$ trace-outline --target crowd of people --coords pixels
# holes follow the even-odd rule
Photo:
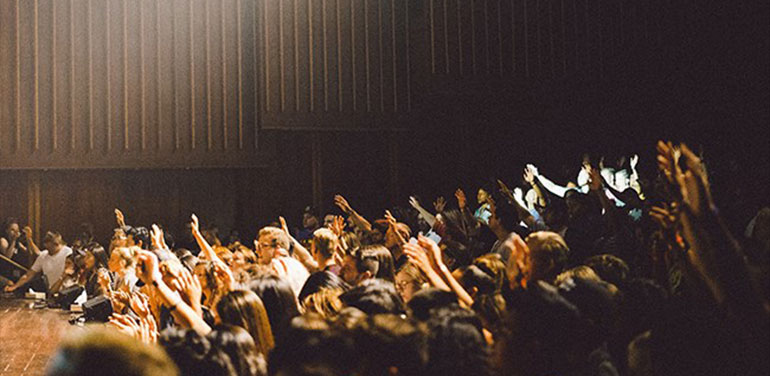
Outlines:
[[[19,281],[8,281],[5,292],[20,292],[38,276],[44,276],[49,293],[80,285],[88,298],[107,297],[113,310],[106,325],[95,325],[64,340],[49,366],[48,375],[114,374],[119,375],[523,375],[769,375],[770,323],[770,207],[745,215],[749,225],[741,234],[729,232],[713,199],[705,162],[685,144],[657,143],[658,176],[639,177],[637,155],[615,169],[587,160],[575,164],[576,179],[560,185],[531,164],[525,167],[521,186],[510,188],[502,181],[478,189],[475,206],[459,188],[452,203],[440,197],[429,208],[412,196],[404,205],[385,210],[383,219],[367,220],[340,194],[333,200],[342,215],[305,212],[302,229],[291,231],[284,218],[260,230],[252,248],[236,236],[223,237],[203,227],[193,213],[190,223],[191,245],[178,241],[158,226],[128,226],[122,212],[116,209],[117,227],[107,248],[85,235],[66,245],[59,233],[47,232],[41,249],[33,243],[31,229],[10,220],[0,241],[1,254],[31,268]]]

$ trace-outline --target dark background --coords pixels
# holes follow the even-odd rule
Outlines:
[[[321,213],[333,210],[332,195],[342,193],[367,216],[378,216],[387,205],[405,205],[408,195],[419,194],[426,206],[439,194],[451,199],[455,187],[463,187],[472,198],[477,187],[495,177],[518,184],[524,163],[532,162],[558,183],[575,177],[583,152],[609,159],[638,152],[642,174],[655,175],[654,144],[659,139],[681,140],[703,151],[720,205],[738,228],[768,201],[770,166],[769,6],[767,2],[501,0],[471,1],[341,1],[309,2],[282,0],[260,1],[126,2],[23,2],[19,10],[11,0],[0,2],[0,66],[0,217],[13,216],[41,231],[55,229],[72,238],[80,221],[94,222],[98,237],[106,240],[114,223],[112,208],[122,207],[130,224],[160,222],[178,233],[192,211],[226,231],[234,227],[250,238],[260,226],[282,214],[298,226],[302,207],[313,204]],[[35,40],[33,30],[36,5],[39,29]]]

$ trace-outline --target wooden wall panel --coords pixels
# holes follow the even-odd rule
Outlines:
[[[0,46],[3,52],[0,62],[0,159],[0,168],[155,168],[178,167],[255,166],[265,162],[258,149],[257,135],[259,118],[255,50],[256,0],[0,0]]]
[[[421,77],[412,74],[414,62],[409,59],[415,51],[409,40],[418,24],[409,20],[409,12],[416,14],[418,23],[421,6],[420,2],[399,0],[260,0],[258,5],[261,60],[263,76],[262,89],[262,128],[269,129],[347,130],[374,130],[405,129],[409,127],[412,81]]]

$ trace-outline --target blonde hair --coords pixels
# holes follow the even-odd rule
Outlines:
[[[322,288],[317,292],[307,296],[303,302],[303,306],[305,309],[305,313],[312,313],[317,314],[325,319],[328,319],[336,316],[343,307],[343,304],[339,297],[343,292],[343,290],[339,288]]]
[[[258,234],[258,238],[265,236],[271,239],[271,245],[278,248],[289,249],[290,245],[289,239],[282,229],[272,226],[268,226],[261,229]]]
[[[555,280],[555,285],[559,286],[558,285],[571,278],[579,278],[596,282],[602,281],[600,277],[596,274],[594,270],[588,266],[581,265],[576,267],[566,270],[558,275]]]

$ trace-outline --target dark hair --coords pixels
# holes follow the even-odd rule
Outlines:
[[[459,281],[465,289],[469,291],[475,287],[478,294],[493,294],[496,290],[496,283],[492,276],[489,275],[483,271],[478,267],[474,265],[472,265],[461,268],[462,275]]]
[[[127,236],[132,236],[137,245],[141,240],[141,248],[148,249],[150,245],[149,234],[149,230],[145,227],[139,227],[125,226],[124,231]]]
[[[395,278],[395,267],[392,255],[388,249],[380,245],[374,245],[372,246],[366,246],[360,249],[354,256],[356,260],[356,267],[359,273],[368,271],[372,274],[373,278],[376,278],[394,282]]]
[[[347,291],[350,287],[343,279],[336,274],[328,271],[319,271],[310,275],[303,286],[298,296],[298,302],[304,302],[306,297],[318,292],[324,288],[338,288]]]
[[[622,287],[630,272],[629,268],[625,261],[613,255],[607,254],[603,254],[590,257],[583,262],[595,271],[603,281],[609,282],[619,287]]]
[[[4,220],[2,228],[0,231],[2,231],[2,237],[8,238],[7,230],[11,225],[15,224],[19,225],[19,223],[17,219],[13,217],[9,217]]]
[[[404,304],[393,283],[391,282],[378,279],[369,279],[341,295],[340,299],[345,305],[357,308],[368,314],[377,314],[381,313],[402,314],[405,310]]]
[[[253,338],[245,329],[239,326],[225,324],[221,324],[214,327],[207,337],[214,347],[219,348],[228,355],[235,369],[237,375],[255,376],[264,373],[259,369],[264,365],[260,365],[260,357],[263,357],[258,351]],[[264,358],[262,358],[262,363],[264,363]]]
[[[271,375],[347,375],[354,374],[357,357],[355,344],[352,337],[345,331],[330,327],[328,323],[319,316],[311,314],[294,317],[287,333],[287,340],[276,348],[271,354],[268,366]]]
[[[416,323],[397,315],[387,314],[377,314],[370,316],[358,327],[353,332],[355,339],[362,370],[361,374],[370,375],[389,375],[393,366],[398,370],[398,374],[406,376],[423,374],[425,362],[427,358],[424,329]]]
[[[222,323],[242,327],[252,336],[255,346],[255,350],[266,356],[274,346],[274,340],[270,324],[266,310],[260,298],[253,292],[249,290],[236,290],[228,293],[221,297],[216,306],[216,311]]]
[[[96,243],[90,243],[85,249],[87,253],[91,253],[94,257],[96,261],[94,268],[94,270],[98,270],[100,268],[108,268],[109,257],[105,249],[100,244]]]
[[[517,226],[520,221],[518,214],[513,206],[509,204],[504,200],[495,200],[495,216],[498,220],[500,224],[506,231],[510,232],[514,230]]]
[[[455,305],[434,310],[432,316],[427,322],[427,334],[428,362],[425,368],[437,375],[478,375],[483,376],[492,374],[489,349],[485,340],[481,323],[478,317],[472,312]]]
[[[299,315],[299,310],[296,298],[289,282],[272,274],[264,274],[252,279],[248,284],[248,288],[259,296],[265,306],[275,340],[276,344],[280,343],[287,329],[292,318]]]
[[[420,321],[427,321],[429,318],[432,310],[451,305],[457,305],[458,301],[457,296],[451,292],[431,287],[420,290],[415,293],[411,300],[408,302],[408,306],[411,317],[412,317]]]
[[[166,352],[179,368],[182,375],[203,376],[215,375],[216,376],[230,376],[235,375],[235,370],[229,356],[223,351],[213,346],[209,340],[205,337],[201,336],[191,329],[179,329],[175,327],[169,327],[162,332],[159,338],[159,344],[164,348]]]

